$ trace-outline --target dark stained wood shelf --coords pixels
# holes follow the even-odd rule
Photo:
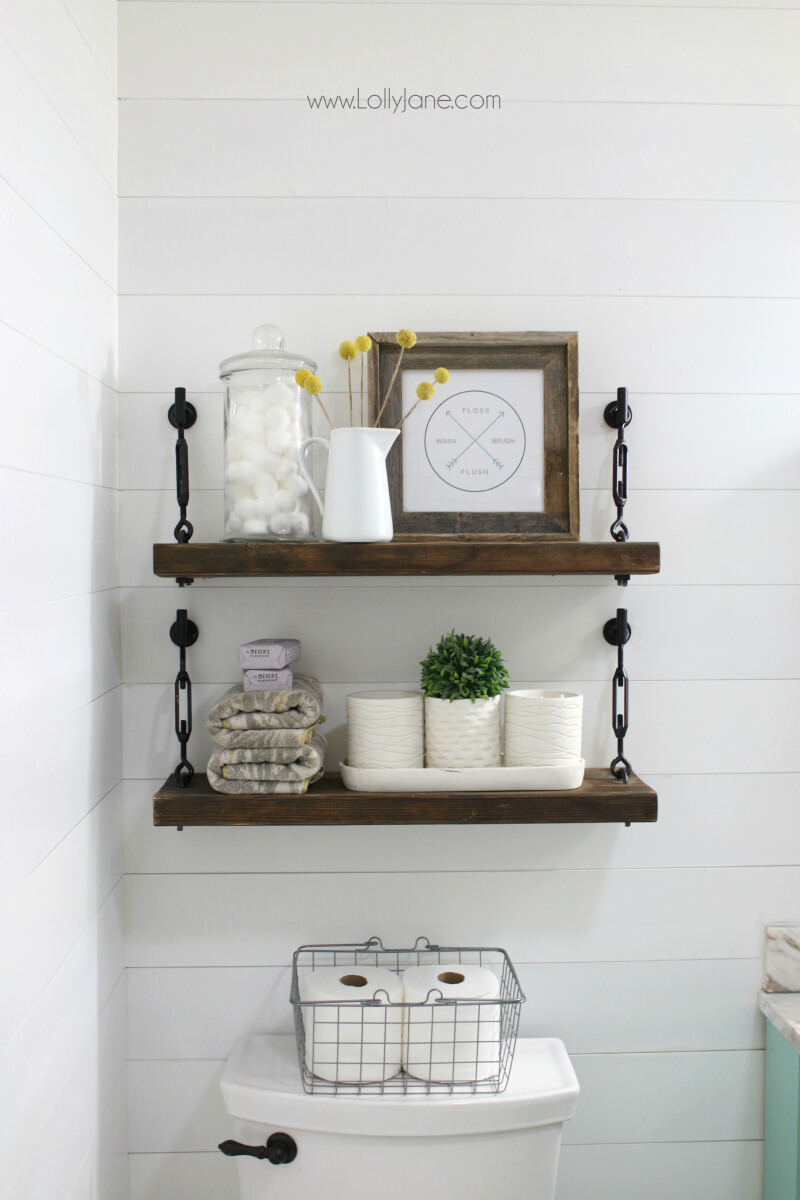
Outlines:
[[[535,575],[643,575],[659,573],[660,549],[658,542],[607,542],[593,543],[557,540],[537,541],[513,536],[503,539],[462,540],[457,538],[437,538],[423,541],[396,539],[390,543],[261,542],[157,544],[153,547],[154,574],[174,578],[231,578],[257,576],[362,576]]]
[[[467,793],[462,792],[399,794],[355,792],[345,788],[338,773],[327,774],[303,796],[226,795],[212,790],[205,775],[196,775],[188,788],[180,789],[173,774],[154,796],[154,824],[158,826],[355,825],[389,825],[655,822],[657,818],[657,794],[634,774],[626,785],[616,780],[607,768],[587,769],[582,787],[571,791]]]

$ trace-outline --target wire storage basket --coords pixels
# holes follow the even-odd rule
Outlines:
[[[420,936],[412,948],[388,949],[377,936],[363,943],[301,946],[293,955],[291,994],[299,1063],[304,1091],[316,1094],[416,1095],[498,1093],[506,1089],[511,1069],[524,994],[508,954],[501,948],[439,946]],[[324,987],[333,981],[335,998],[329,998]]]

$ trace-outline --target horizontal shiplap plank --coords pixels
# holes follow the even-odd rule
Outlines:
[[[64,0],[68,10],[103,73],[107,78],[112,89],[116,92],[118,48],[117,5],[106,0]]]
[[[113,288],[116,284],[118,207],[114,189],[81,147],[68,133],[62,120],[6,40],[0,37],[0,134],[4,152],[2,176],[58,234]]]
[[[761,773],[767,764],[770,774],[800,772],[800,747],[794,734],[794,718],[800,699],[800,680],[656,681],[634,681],[631,687],[631,721],[625,751],[644,780],[653,774]],[[125,685],[123,703],[125,729],[124,772],[125,778],[164,778],[176,767],[172,684]],[[590,766],[610,762],[615,749],[610,720],[610,685],[595,680],[518,679],[519,687],[564,688],[584,694],[583,756]],[[412,689],[418,687],[418,676],[324,684],[326,723],[323,730],[328,741],[326,765],[334,770],[346,756],[346,694],[368,687],[378,689]],[[193,690],[194,730],[188,757],[203,770],[214,745],[204,727],[211,707],[233,681],[233,672],[225,682],[196,685]]]
[[[48,702],[62,721],[116,688],[120,681],[120,618],[118,593],[113,590],[86,595],[80,595],[48,604],[32,605],[6,613],[0,631],[0,655],[17,686],[0,700],[0,719],[7,737],[14,742],[18,757],[24,758],[35,753],[46,739],[44,723],[38,715],[41,705],[43,675],[46,671]],[[87,730],[87,751],[90,744]]]
[[[120,107],[120,195],[125,196],[323,196],[557,197],[784,201],[800,199],[800,165],[783,147],[800,140],[800,113],[794,108],[769,107],[558,103],[508,104],[488,119],[476,119],[475,113],[447,113],[447,170],[441,170],[443,129],[439,120],[392,121],[392,154],[342,154],[343,140],[360,135],[365,114],[313,111],[306,101],[229,100],[122,100]],[[520,144],[538,147],[535,154],[519,153]],[[253,146],[269,146],[269,154],[254,154]]]
[[[28,0],[24,3],[4,4],[0,10],[0,30],[72,134],[84,149],[112,187],[116,186],[117,162],[117,93],[113,80],[106,75],[65,3],[60,0]]]
[[[0,1103],[0,1175],[5,1181],[13,1178],[17,1165],[30,1149],[53,1098],[61,1092],[78,1063],[89,1038],[97,1035],[96,1026],[105,1005],[125,970],[121,904],[113,892],[86,928],[27,1015],[24,1024],[0,1057],[0,1069],[5,1085]]]
[[[268,619],[252,589],[233,586],[199,589],[191,595],[192,619],[211,636],[201,637],[191,651],[193,682],[238,680],[237,646],[258,637],[300,637],[303,651],[293,670],[331,681],[416,676],[420,660],[453,621],[454,595],[444,579],[437,586],[422,588],[395,583],[379,591],[333,580],[328,587],[304,588],[303,583],[270,591]],[[678,679],[790,679],[800,677],[800,629],[795,629],[794,616],[800,603],[800,587],[651,587],[630,594],[629,609],[636,635],[629,648],[629,672],[636,681]],[[512,681],[547,678],[607,680],[614,669],[615,655],[603,639],[602,628],[616,604],[606,587],[499,587],[496,581],[476,580],[473,587],[458,590],[458,627],[490,636],[502,650]],[[175,594],[156,588],[139,588],[124,593],[125,622],[124,675],[127,684],[165,682],[174,677],[172,655],[165,655],[164,634],[174,616]],[[753,631],[732,656],[730,647],[745,627]]]
[[[402,37],[386,37],[387,10],[380,5],[320,5],[311,24],[304,5],[238,4],[172,4],[136,2],[120,4],[120,95],[124,97],[289,98],[343,90],[343,67],[358,46],[358,80],[362,93],[383,91],[389,80],[406,81],[409,91],[435,88],[436,93],[499,93],[505,100],[658,101],[717,103],[796,103],[800,97],[794,52],[798,31],[797,14],[792,11],[511,5],[504,9],[502,24],[493,5],[409,5],[390,10],[393,23],[402,29]],[[304,46],[304,55],[274,55],[264,71],[263,45]],[[439,120],[450,114],[430,113]]]
[[[0,445],[0,465],[24,471],[112,488],[117,485],[117,395],[113,390],[5,325],[0,324],[0,384],[5,395],[15,400],[5,405],[3,431],[4,435]],[[48,530],[38,527],[37,542]],[[48,514],[48,523],[55,515],[51,510]],[[23,514],[17,513],[17,521],[21,522]]]
[[[297,245],[314,264],[313,287],[316,294],[409,295],[423,290],[503,296],[527,292],[533,279],[539,294],[583,296],[685,296],[797,298],[800,269],[800,204],[740,203],[647,200],[483,199],[355,199],[145,198],[120,202],[120,291],[135,294],[258,294],[267,278],[276,293],[305,293],[310,285],[307,272],[298,272]],[[403,237],[414,245],[414,255],[353,255],[354,244],[379,245],[387,228],[403,228]],[[279,239],[260,236],[268,228],[281,229]],[[548,237],[530,237],[530,227],[548,230]]]
[[[119,882],[122,870],[122,848],[121,789],[116,789],[104,798],[0,906],[0,953],[7,968],[0,1003],[0,1048],[6,1046],[64,960]],[[118,890],[115,902],[122,901]]]
[[[118,580],[117,548],[118,495],[116,490],[0,467],[0,518],[7,574],[2,603],[2,609],[11,609],[116,588]]]
[[[215,872],[308,871],[360,871],[372,863],[387,871],[403,870],[411,861],[418,870],[436,871],[447,861],[464,870],[496,870],[696,867],[793,865],[800,861],[800,824],[796,819],[799,779],[795,775],[745,775],[646,775],[659,797],[658,824],[594,825],[495,826],[487,838],[484,826],[393,827],[391,833],[371,827],[214,828],[185,828],[179,837],[153,825],[153,794],[164,779],[124,781],[126,871],[131,874]]]
[[[753,1200],[760,1192],[763,1163],[762,1144],[758,1141],[714,1142],[562,1146],[556,1198],[562,1200],[642,1200],[642,1179],[646,1179],[648,1200],[675,1200],[676,1196],[701,1196],[706,1200]],[[175,1200],[176,1196],[191,1196],[193,1200],[237,1200],[239,1192],[235,1165],[217,1152],[173,1154],[134,1154],[130,1156],[131,1200]]]
[[[67,837],[115,786],[121,774],[121,688],[114,688],[92,703],[54,721],[43,734],[41,728],[33,728],[26,739],[20,739],[4,765],[4,788],[8,797],[24,797],[24,802],[8,802],[3,809],[4,835],[0,842],[0,902],[10,895],[47,857],[55,846],[61,847]],[[60,780],[69,781],[66,786],[59,786]],[[84,872],[85,863],[75,869]]]
[[[630,490],[723,489],[790,490],[800,488],[800,461],[791,448],[800,441],[800,395],[674,395],[629,393],[629,406],[635,421],[628,433],[631,449],[628,469]],[[120,487],[135,490],[173,490],[175,480],[174,453],[175,431],[166,418],[173,393],[123,394],[119,399],[120,457]],[[192,489],[221,489],[223,478],[223,396],[221,383],[215,393],[188,393],[198,412],[198,421],[188,435]],[[609,487],[614,434],[602,419],[605,406],[615,397],[610,393],[591,393],[582,388],[580,399],[580,478],[584,488],[605,490]],[[347,423],[347,393],[338,393],[331,398],[336,423]],[[763,414],[754,438],[753,411]],[[692,437],[684,436],[690,426]]]
[[[800,367],[800,344],[794,335],[800,321],[800,301],[782,300],[541,296],[533,279],[527,296],[450,295],[446,280],[436,281],[444,295],[351,295],[335,296],[266,294],[251,296],[121,296],[120,389],[128,392],[171,391],[176,385],[207,392],[219,391],[219,361],[250,346],[252,330],[267,320],[282,326],[288,348],[317,359],[325,390],[347,390],[347,374],[337,349],[342,339],[360,331],[391,330],[409,326],[416,330],[579,330],[581,387],[591,392],[609,392],[624,384],[634,393],[796,393]],[[429,279],[428,266],[421,266],[420,279]]]
[[[677,962],[515,964],[527,1000],[521,1010],[520,1037],[555,1036],[563,1040],[572,1053],[612,1053],[754,1049],[764,1049],[764,1023],[754,999],[761,977],[760,959]],[[130,968],[128,978],[129,1058],[134,1059],[224,1058],[237,1038],[246,1032],[292,1033],[292,1015],[289,1002],[290,968]]]
[[[793,538],[800,522],[800,491],[630,491],[625,515],[633,540],[661,542],[661,573],[635,579],[635,589],[679,585],[797,585],[800,581],[800,559],[794,551]],[[146,586],[170,590],[174,586],[169,579],[156,579],[152,574],[152,543],[173,541],[173,531],[178,515],[174,492],[124,492],[120,498],[121,555],[120,580],[123,587]],[[196,542],[215,542],[223,538],[223,492],[193,490],[188,508]],[[581,492],[581,536],[584,541],[609,541],[609,527],[615,515],[610,489]],[[612,597],[618,594],[609,580],[585,577],[575,581],[580,587],[606,587],[612,609],[617,606]],[[522,579],[503,582],[502,586],[545,587],[553,583],[547,576],[530,582]],[[272,593],[277,582],[269,578],[246,581],[251,588]],[[229,587],[229,582],[216,580],[208,584],[198,582],[198,588]],[[441,586],[441,582],[405,580],[415,586]],[[456,586],[475,587],[476,579],[460,580]],[[359,586],[386,586],[371,578]],[[278,581],[276,586],[297,586],[292,580]],[[312,580],[302,582],[305,588],[314,584]],[[633,598],[627,604],[635,612]]]
[[[575,1118],[564,1126],[564,1145],[599,1142],[652,1142],[760,1139],[763,1131],[763,1051],[741,1051],[703,1054],[617,1055],[572,1055],[572,1059],[582,1090]],[[133,1062],[129,1064],[130,1152],[198,1152],[216,1145],[230,1125],[218,1086],[223,1063],[187,1061],[183,1062]]]
[[[65,243],[20,196],[4,183],[0,182],[0,257],[7,264],[0,301],[0,321],[94,378],[114,388],[116,379],[116,340],[117,302],[114,290]]]
[[[126,1095],[124,1054],[125,1002],[125,983],[123,978],[110,996],[84,1046],[78,1062],[65,1085],[42,1110],[40,1127],[28,1153],[18,1159],[14,1179],[3,1180],[7,1185],[6,1200],[40,1200],[44,1197],[71,1197],[73,1187],[83,1185],[89,1176],[89,1193],[78,1193],[76,1200],[91,1200],[99,1195],[122,1200],[127,1196],[125,1131]],[[91,1160],[87,1169],[87,1153]]]
[[[641,1200],[644,1179],[648,1200],[673,1200],[677,1197],[701,1197],[705,1200],[756,1200],[762,1194],[763,1146],[759,1140],[740,1141],[651,1144],[563,1145],[561,1153],[556,1197],[562,1200]],[[162,1200],[162,1193],[157,1193],[145,1200]],[[198,1192],[195,1200],[206,1200],[205,1193]],[[170,1200],[168,1193],[163,1193],[163,1200]],[[219,1199],[209,1192],[209,1200]]]
[[[126,880],[129,966],[260,966],[286,963],[298,944],[360,941],[378,932],[386,945],[407,946],[421,933],[444,945],[505,945],[512,961],[565,962],[758,957],[764,922],[788,919],[795,909],[800,867],[687,870],[460,872],[453,862],[450,870],[432,873],[366,871],[326,875],[323,888],[314,874],[210,876],[206,875],[129,876]]]

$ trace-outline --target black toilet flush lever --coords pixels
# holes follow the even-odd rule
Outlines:
[[[224,1154],[228,1156],[250,1156],[260,1159],[267,1159],[270,1163],[277,1165],[290,1164],[297,1156],[297,1146],[293,1138],[285,1133],[278,1132],[270,1135],[265,1145],[257,1146],[251,1146],[232,1140],[227,1140],[220,1144],[218,1148]]]

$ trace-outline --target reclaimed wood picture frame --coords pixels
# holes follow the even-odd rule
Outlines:
[[[465,539],[504,536],[540,540],[579,540],[578,439],[578,337],[577,332],[419,333],[415,345],[402,354],[394,333],[371,333],[369,389],[370,424],[374,426],[400,359],[398,374],[380,418],[381,427],[394,428],[403,420],[401,434],[387,461],[395,537],[414,539],[457,536]],[[451,377],[411,413],[420,381],[432,381],[437,367],[446,367]]]

